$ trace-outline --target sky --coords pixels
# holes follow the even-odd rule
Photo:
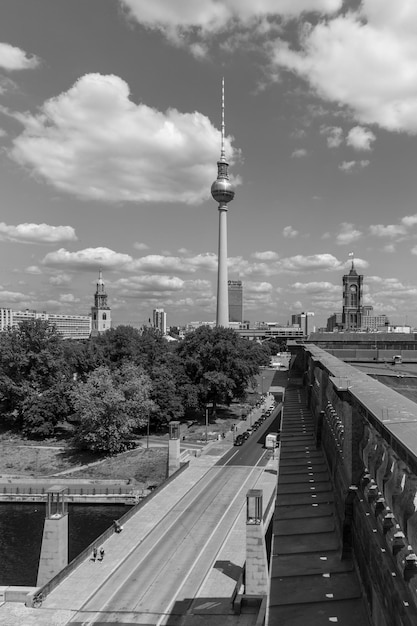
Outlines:
[[[292,313],[315,312],[311,326],[324,326],[329,315],[342,310],[342,276],[350,270],[352,252],[357,272],[364,275],[364,304],[374,306],[374,314],[386,314],[392,324],[417,326],[417,3],[413,0],[257,0],[2,0],[0,8],[0,307],[88,315],[101,267],[114,323],[138,326],[148,321],[154,308],[165,308],[168,326],[215,319],[218,228],[218,210],[209,190],[216,177],[221,141],[221,81],[224,76],[226,155],[236,194],[228,209],[228,279],[243,281],[245,320],[289,323]]]

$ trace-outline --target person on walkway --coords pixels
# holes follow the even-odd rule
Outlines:
[[[92,560],[95,561],[97,557],[97,548],[95,545],[93,548],[92,556]]]
[[[117,521],[119,520],[114,520],[114,528],[116,533],[118,533],[122,532],[123,528],[123,526]]]
[[[100,547],[99,552],[99,560],[102,561],[104,557],[105,551],[103,547]]]

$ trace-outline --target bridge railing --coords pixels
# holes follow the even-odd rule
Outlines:
[[[114,534],[115,530],[113,524],[108,528],[55,576],[47,583],[43,586],[30,593],[26,602],[27,605],[31,605],[33,596],[40,593],[45,597],[51,593],[56,587],[84,561],[91,557],[94,545],[101,545]],[[131,508],[118,520],[122,526],[131,518],[135,515],[153,498],[159,493],[181,473],[188,468],[190,462],[184,462],[178,470],[171,475],[145,498]]]

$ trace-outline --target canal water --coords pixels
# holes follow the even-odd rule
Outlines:
[[[36,582],[42,538],[46,507],[44,503],[0,503],[0,586],[9,585],[36,586]],[[69,517],[68,521],[69,529],[69,562],[74,558],[108,528],[114,520],[119,518],[129,510],[130,506],[118,505],[81,505],[68,503]]]

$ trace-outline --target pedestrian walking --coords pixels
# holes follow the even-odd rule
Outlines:
[[[118,533],[122,532],[123,528],[123,526],[116,520],[114,520],[114,528],[116,533]]]
[[[100,547],[99,552],[99,560],[102,561],[104,557],[105,552],[103,547]]]
[[[97,557],[97,548],[95,545],[93,548],[92,556],[92,560],[95,561]]]

